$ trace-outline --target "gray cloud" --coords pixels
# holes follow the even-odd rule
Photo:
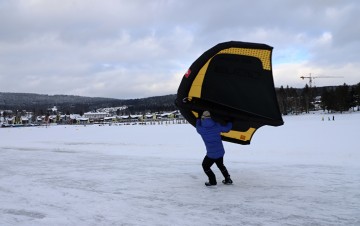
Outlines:
[[[360,5],[356,0],[350,1],[297,1],[275,0],[264,5],[264,1],[193,1],[188,0],[180,1],[166,0],[148,1],[142,0],[126,1],[112,0],[104,1],[66,0],[61,2],[53,0],[0,0],[0,92],[28,92],[52,94],[67,94],[123,98],[133,98],[176,93],[178,85],[184,72],[199,55],[219,42],[234,40],[265,43],[274,47],[273,57],[274,79],[276,85],[302,87],[306,84],[298,77],[305,74],[343,76],[345,79],[331,79],[319,81],[318,85],[338,85],[343,83],[354,84],[360,82],[358,74],[360,43],[359,11]]]

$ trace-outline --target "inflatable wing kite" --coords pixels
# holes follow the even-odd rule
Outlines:
[[[209,110],[215,121],[222,123],[229,121],[233,122],[233,127],[231,131],[227,133],[222,133],[222,140],[242,144],[250,144],[251,139],[256,130],[264,125],[278,126],[283,125],[283,123],[276,96],[272,74],[271,56],[273,47],[264,44],[230,41],[231,42],[220,43],[202,54],[190,67],[184,76],[180,84],[175,102],[181,113],[190,124],[196,126],[196,119],[202,111]]]

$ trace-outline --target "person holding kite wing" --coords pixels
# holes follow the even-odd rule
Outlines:
[[[219,123],[215,122],[211,117],[209,111],[204,111],[202,115],[201,119],[197,119],[196,124],[196,130],[201,136],[204,142],[206,147],[207,153],[202,163],[203,170],[210,180],[204,184],[207,186],[212,186],[217,184],[216,177],[212,170],[211,171],[211,166],[215,163],[220,170],[223,175],[225,179],[222,182],[225,184],[231,184],[233,183],[227,170],[223,162],[223,158],[225,153],[221,138],[221,132],[229,132],[232,127],[232,123],[230,121],[224,126]]]
[[[284,124],[277,100],[273,79],[271,58],[273,47],[265,44],[234,41],[220,43],[206,51],[196,60],[192,64],[184,75],[178,89],[177,96],[175,103],[184,118],[192,125],[197,128],[204,140],[208,151],[207,156],[211,159],[217,159],[223,157],[221,154],[211,157],[212,148],[209,148],[216,137],[216,145],[222,153],[224,149],[220,140],[245,145],[249,145],[253,136],[258,129],[265,125],[274,126],[280,126]],[[211,112],[211,119],[207,119],[211,123],[218,122],[222,124],[231,120],[232,124],[228,132],[222,132],[216,135],[206,135],[206,120],[199,120],[200,112]],[[221,171],[226,169],[222,162],[209,160],[206,156],[203,162],[203,166],[209,177],[209,184],[212,185],[216,183],[209,169],[213,163],[217,163]],[[210,137],[210,141],[206,141]]]

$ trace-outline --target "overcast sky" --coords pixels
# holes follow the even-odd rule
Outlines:
[[[292,0],[251,1],[235,0],[46,0],[0,0],[0,92],[18,92],[48,94],[62,94],[125,99],[171,94],[175,94],[183,75],[191,64],[205,51],[219,43],[233,40],[239,41],[263,43],[274,47],[272,58],[275,87],[286,86],[303,88],[308,80],[302,80],[299,76],[331,76],[344,78],[315,78],[313,85],[318,86],[350,84],[360,83],[360,0],[310,0],[306,1]]]

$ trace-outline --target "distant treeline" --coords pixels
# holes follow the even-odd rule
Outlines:
[[[93,111],[102,108],[109,108],[113,107],[128,106],[125,109],[117,113],[123,115],[136,114],[150,112],[165,112],[178,110],[174,103],[176,98],[176,94],[135,99],[121,99],[93,97],[87,97],[68,95],[48,95],[25,93],[4,93],[0,92],[0,110],[10,110],[16,113],[27,111],[35,113],[35,115],[45,115],[49,113],[48,109],[56,106],[59,112],[66,114],[82,114],[86,112]],[[319,108],[324,110],[341,112],[346,111],[353,107],[360,105],[360,82],[359,84],[350,86],[345,84],[339,86],[319,87],[309,87],[307,84],[303,89],[282,86],[276,89],[276,92],[281,113],[285,115],[311,111]]]
[[[302,89],[296,89],[289,87],[284,88],[282,85],[276,92],[281,113],[285,115],[288,114],[295,114],[303,112],[307,113],[312,110],[317,110],[316,108],[324,110],[331,112],[343,112],[360,105],[360,82],[356,85],[352,85],[352,86],[345,84],[339,86],[319,87],[311,87],[311,88],[307,85]]]

